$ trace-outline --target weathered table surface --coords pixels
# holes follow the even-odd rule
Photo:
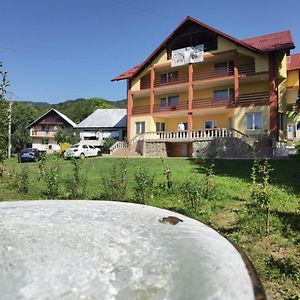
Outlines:
[[[204,224],[176,213],[152,207],[128,203],[100,201],[56,200],[0,202],[0,288],[2,300],[27,299],[50,300],[98,299],[102,300],[109,299],[178,299],[182,300],[205,299],[254,299],[253,287],[244,263],[239,253],[226,239]],[[183,222],[176,223],[177,219],[162,219],[169,216],[180,218]]]

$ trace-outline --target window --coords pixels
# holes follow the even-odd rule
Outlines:
[[[227,102],[232,103],[234,98],[234,89],[232,88],[227,88],[229,89],[215,90],[214,93],[214,102]]]
[[[134,123],[136,124],[136,134],[141,134],[145,132],[145,122],[138,122]]]
[[[49,130],[49,126],[47,123],[46,125],[42,125],[42,130],[43,132],[47,132],[48,134]]]
[[[49,139],[47,138],[42,138],[42,141],[41,141],[43,145],[48,145],[49,143]]]
[[[234,66],[232,61],[226,61],[228,62],[223,62],[215,63],[214,67],[215,69],[215,73],[219,75],[233,75],[234,72],[233,71]]]
[[[163,131],[165,131],[165,123],[157,122],[156,123],[156,132]]]
[[[261,112],[255,112],[253,113],[247,113],[246,116],[246,129],[249,130],[261,130],[263,126],[262,127],[263,123],[262,114]]]
[[[175,72],[171,72],[165,73],[160,75],[160,84],[166,84],[172,82],[174,82],[178,80],[178,71],[173,71]]]
[[[299,120],[296,124],[296,130],[299,131],[300,129],[300,124]]]
[[[165,97],[160,99],[160,104],[161,110],[163,110],[167,108],[167,107],[171,109],[176,109],[176,107],[178,104],[179,100],[179,96],[173,96],[169,97]]]
[[[205,121],[204,122],[204,128],[207,129],[212,129],[216,127],[215,125],[216,125],[214,120],[207,120]]]

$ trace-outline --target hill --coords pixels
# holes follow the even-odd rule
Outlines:
[[[79,123],[97,109],[114,108],[126,108],[126,100],[112,101],[100,98],[80,98],[73,100],[68,100],[60,103],[54,104],[50,104],[46,102],[38,102],[26,101],[18,102],[18,105],[28,107],[33,107],[36,113],[36,118],[37,118],[45,113],[50,109],[53,108],[58,110],[67,116],[76,123]]]
[[[44,102],[20,101],[21,102],[15,101],[12,107],[12,123],[11,129],[12,137],[12,151],[17,152],[23,148],[28,146],[31,144],[31,140],[27,126],[52,108],[55,108],[67,116],[77,124],[91,114],[97,109],[110,108],[126,108],[126,100],[116,101],[110,101],[100,98],[92,98],[88,99],[80,98],[81,99],[70,100],[56,104],[51,104]]]

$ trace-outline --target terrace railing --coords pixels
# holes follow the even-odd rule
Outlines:
[[[117,141],[109,148],[110,152],[111,153],[112,153],[119,149],[126,149],[128,148],[128,144],[126,142],[122,141]]]
[[[220,128],[215,128],[211,129],[205,129],[195,130],[190,132],[186,130],[184,131],[168,131],[148,132],[138,135],[133,138],[130,143],[133,145],[142,140],[145,141],[169,142],[190,141],[194,141],[211,140],[217,138],[227,138],[229,137],[242,138],[247,135],[239,131],[234,129]]]

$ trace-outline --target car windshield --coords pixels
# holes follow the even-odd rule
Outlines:
[[[79,144],[75,144],[70,147],[71,148],[78,148],[79,146]]]
[[[22,153],[26,153],[34,151],[34,149],[30,148],[26,148],[28,149],[24,149],[20,152]]]

